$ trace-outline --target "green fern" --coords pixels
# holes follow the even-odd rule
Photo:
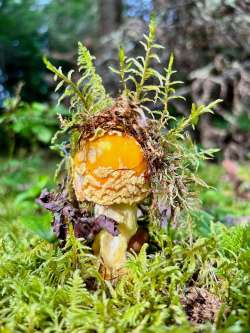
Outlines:
[[[156,49],[160,49],[164,47],[155,42],[155,37],[156,29],[155,18],[152,16],[149,27],[149,32],[148,36],[144,34],[144,41],[139,42],[143,47],[145,51],[145,57],[139,56],[135,58],[126,58],[123,48],[120,48],[119,56],[120,64],[120,69],[118,70],[111,68],[111,70],[120,76],[120,80],[123,89],[123,93],[129,97],[133,101],[137,104],[143,104],[141,105],[145,110],[151,111],[142,103],[149,102],[153,102],[157,99],[157,95],[160,89],[159,84],[161,87],[163,80],[162,75],[152,67],[152,62],[155,61],[160,62],[159,58],[155,51]],[[127,87],[127,82],[131,82],[134,86],[134,90],[129,90]],[[160,83],[156,85],[147,83],[149,80],[153,80],[155,79]],[[156,97],[152,99],[150,95],[152,92]]]
[[[191,126],[194,128],[197,124],[200,116],[206,113],[213,113],[213,109],[223,100],[219,99],[218,99],[206,106],[204,105],[197,106],[197,105],[193,103],[192,105],[191,112],[189,116],[180,120],[175,128],[171,129],[168,133],[166,138],[170,141],[175,141],[179,139],[184,139],[184,138],[183,134],[188,127]]]
[[[113,73],[117,74],[120,78],[120,84],[122,89],[121,94],[128,96],[129,92],[129,90],[127,86],[127,82],[128,80],[126,77],[127,74],[130,67],[131,67],[131,63],[129,63],[127,62],[127,58],[123,47],[120,47],[119,50],[119,70],[116,69],[110,66],[109,68]]]
[[[86,108],[89,114],[98,112],[102,110],[111,105],[112,100],[106,93],[104,86],[103,86],[101,77],[97,73],[93,61],[96,57],[91,56],[87,48],[79,42],[78,45],[78,64],[79,72],[82,73],[82,77],[77,81],[77,86],[82,86],[83,84],[82,93],[86,102]]]
[[[143,41],[140,42],[145,50],[145,56],[143,57],[140,56],[136,58],[130,58],[126,61],[131,65],[128,72],[133,74],[140,79],[138,80],[133,76],[129,76],[128,79],[132,81],[135,85],[135,92],[131,92],[131,98],[137,103],[143,103],[152,100],[148,96],[151,91],[156,93],[160,90],[158,85],[150,85],[146,84],[147,80],[154,78],[158,79],[161,86],[162,82],[162,77],[151,65],[153,60],[160,62],[158,55],[154,51],[155,49],[164,48],[155,42],[155,38],[156,28],[155,19],[156,18],[152,17],[149,27],[149,36],[144,35],[145,42]]]
[[[54,79],[59,81],[55,89],[56,93],[64,86],[64,90],[58,101],[58,103],[62,102],[65,98],[69,98],[70,102],[70,111],[72,111],[76,114],[73,119],[76,119],[76,115],[82,120],[94,113],[98,112],[112,103],[112,99],[107,95],[103,86],[101,77],[97,74],[93,63],[94,57],[90,55],[90,52],[79,41],[78,48],[78,70],[82,75],[78,81],[74,82],[72,76],[75,70],[70,70],[67,75],[63,74],[61,67],[57,68],[54,66],[44,57],[44,61],[48,69],[55,74]]]
[[[180,81],[173,81],[171,80],[172,76],[177,72],[173,70],[174,55],[172,54],[171,54],[169,59],[169,63],[167,68],[165,70],[166,75],[163,78],[163,85],[160,90],[159,93],[159,98],[162,103],[163,107],[163,108],[159,113],[160,117],[159,122],[159,129],[161,130],[165,128],[167,124],[170,119],[176,119],[170,115],[168,107],[169,101],[173,99],[183,99],[185,102],[185,98],[183,96],[179,96],[175,94],[176,90],[175,91],[175,86],[184,82]]]

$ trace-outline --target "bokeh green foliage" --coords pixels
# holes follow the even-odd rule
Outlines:
[[[208,184],[210,188],[200,190],[200,199],[203,206],[207,213],[212,215],[215,221],[219,221],[226,222],[227,217],[246,217],[250,216],[250,206],[248,200],[242,200],[235,192],[234,184],[228,180],[223,169],[219,166],[215,164],[209,164],[205,166],[207,167],[201,169],[200,174],[201,178],[206,179]],[[239,178],[242,182],[242,187],[247,189],[249,187],[250,179],[248,169],[249,171],[249,164],[244,165],[239,168]]]
[[[29,86],[29,88],[25,89],[25,97],[32,100],[46,96],[48,92],[48,88],[45,84],[43,76],[44,72],[41,60],[41,53],[46,41],[46,34],[39,30],[44,23],[44,20],[42,12],[36,5],[37,2],[33,0],[17,1],[8,0],[0,2],[0,23],[1,63],[1,75],[6,76],[7,83],[6,88],[13,92],[13,87],[21,80],[25,81]]]
[[[12,93],[16,84],[21,80],[27,83],[23,90],[23,97],[25,101],[44,100],[48,100],[48,96],[50,92],[46,79],[46,71],[42,61],[42,57],[48,50],[56,56],[64,53],[71,52],[71,50],[83,36],[92,36],[96,25],[96,1],[84,0],[73,0],[69,2],[65,0],[55,1],[19,0],[5,0],[0,2],[0,28],[1,58],[1,70],[0,79],[4,81],[5,88]],[[68,61],[63,61],[67,65]]]
[[[3,228],[8,226],[10,222],[15,224],[15,228],[24,227],[33,232],[43,239],[52,242],[55,240],[51,227],[51,217],[49,213],[41,212],[40,206],[35,201],[45,186],[51,187],[53,183],[53,177],[49,177],[49,173],[52,173],[51,167],[54,167],[56,160],[52,159],[38,152],[32,156],[24,155],[18,159],[13,158],[9,160],[1,160],[0,173],[1,171],[0,184],[0,195],[2,199],[7,195],[0,208],[0,218]],[[37,171],[39,169],[39,174]]]
[[[29,103],[21,101],[20,92],[19,90],[14,98],[5,99],[2,111],[0,115],[0,147],[3,152],[13,154],[16,148],[22,148],[32,152],[40,146],[49,144],[52,137],[58,128],[57,114],[65,114],[65,109],[62,107],[53,107],[46,104],[35,102]]]

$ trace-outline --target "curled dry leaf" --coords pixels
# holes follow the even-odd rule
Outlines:
[[[46,189],[44,189],[41,194],[37,201],[40,205],[52,212],[54,216],[53,223],[53,230],[59,240],[65,240],[67,236],[69,222],[73,225],[75,237],[79,238],[83,238],[88,241],[92,241],[96,235],[103,229],[109,232],[113,236],[117,236],[119,233],[117,226],[117,222],[113,219],[109,218],[104,215],[101,215],[96,218],[89,216],[89,213],[85,210],[78,208],[74,207],[72,203],[68,200],[66,191],[64,190],[58,193],[54,192],[50,192]]]

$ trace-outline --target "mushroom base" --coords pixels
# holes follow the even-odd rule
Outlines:
[[[95,210],[95,216],[104,215],[115,220],[119,223],[118,230],[119,228],[119,235],[114,237],[109,233],[105,230],[102,230],[96,237],[93,244],[93,248],[94,254],[100,257],[102,261],[101,274],[105,280],[114,280],[120,276],[126,273],[125,265],[126,261],[126,254],[129,242],[131,238],[136,232],[138,228],[137,221],[137,205],[119,204],[115,204],[111,206],[106,206],[96,205]]]

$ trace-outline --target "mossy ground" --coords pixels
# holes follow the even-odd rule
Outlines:
[[[210,185],[214,186],[218,190],[203,190],[200,194],[202,207],[192,213],[192,221],[180,221],[179,227],[167,235],[165,230],[150,230],[151,246],[143,247],[138,257],[131,254],[127,265],[129,274],[121,279],[116,287],[102,281],[96,267],[96,259],[86,246],[73,238],[69,239],[65,249],[60,249],[56,244],[43,240],[27,229],[25,225],[35,232],[38,224],[45,225],[44,230],[39,229],[41,236],[51,241],[53,237],[47,230],[51,216],[36,205],[35,199],[45,185],[49,187],[53,185],[53,171],[55,162],[46,160],[43,156],[26,160],[19,159],[9,163],[1,160],[0,201],[0,296],[0,332],[119,332],[249,332],[250,326],[250,226],[226,226],[218,221],[225,222],[225,216],[250,216],[250,206],[248,200],[238,199],[233,192],[233,187],[224,177],[224,170],[218,165],[205,165],[200,171]],[[182,303],[188,290],[193,287],[202,288],[217,296],[222,305],[215,322],[190,324]],[[247,168],[242,167],[241,173],[247,177]]]

